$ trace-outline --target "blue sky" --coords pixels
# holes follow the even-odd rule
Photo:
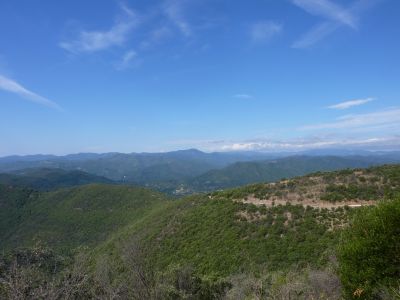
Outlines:
[[[400,2],[396,0],[236,0],[150,0],[102,1],[2,0],[0,7],[0,155],[43,153],[62,154],[80,152],[118,152],[164,151],[194,147],[207,151],[252,150],[273,151],[324,148],[400,149]]]

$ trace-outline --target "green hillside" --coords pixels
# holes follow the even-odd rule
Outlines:
[[[195,196],[179,201],[173,206],[150,219],[131,228],[126,228],[123,232],[116,235],[110,242],[101,248],[100,252],[105,253],[114,247],[126,247],[125,242],[133,237],[142,241],[158,268],[165,270],[174,265],[191,265],[200,275],[222,277],[246,271],[255,271],[265,267],[271,270],[286,270],[295,265],[304,267],[308,265],[317,266],[324,265],[327,258],[327,250],[337,243],[336,227],[332,227],[331,221],[341,224],[347,220],[348,211],[344,209],[328,210],[307,209],[301,206],[281,206],[268,209],[251,205],[234,202],[223,198],[211,200],[207,197]]]
[[[263,182],[274,182],[284,178],[291,178],[296,176],[300,176],[317,171],[330,171],[348,168],[362,168],[383,163],[379,159],[360,157],[346,157],[324,156],[319,157],[299,156],[292,157],[284,158],[271,161],[245,162],[239,162],[218,170],[212,170],[205,173],[188,181],[187,185],[188,189],[192,189],[196,191],[210,191],[227,188],[242,186],[247,184]]]
[[[116,239],[121,235],[139,235],[147,242],[159,241],[156,247],[162,252],[154,254],[162,266],[179,261],[187,261],[197,265],[202,272],[228,273],[245,264],[244,258],[249,257],[255,263],[267,263],[271,265],[289,265],[295,261],[306,263],[319,260],[318,255],[310,256],[307,249],[317,249],[321,246],[320,255],[335,238],[335,229],[345,224],[348,211],[345,206],[369,205],[380,199],[393,196],[400,191],[399,165],[312,174],[275,183],[258,184],[171,201],[161,194],[147,189],[124,186],[95,184],[78,187],[61,189],[53,192],[37,192],[31,189],[1,186],[0,203],[2,207],[0,235],[3,247],[33,244],[37,240],[56,248],[71,250],[81,245],[94,244],[105,240],[111,235]],[[275,247],[293,249],[294,258],[282,263]],[[302,235],[298,232],[308,233],[302,243],[294,242]],[[209,253],[214,253],[215,265],[209,258]],[[228,270],[218,264],[227,264]],[[223,255],[226,250],[231,258]],[[199,249],[204,249],[198,254]]]
[[[27,169],[15,171],[12,173],[0,174],[0,184],[13,186],[26,187],[41,191],[52,190],[60,188],[70,187],[95,183],[111,184],[113,181],[104,177],[98,176],[81,171],[78,170],[68,171],[60,169],[47,168],[41,169]]]
[[[169,200],[161,194],[144,189],[109,185],[91,185],[42,193],[4,186],[0,190],[0,205],[11,213],[2,212],[0,239],[2,243],[1,248],[7,252],[17,246],[34,246],[39,243],[50,246],[57,253],[72,253],[78,250],[85,255],[76,258],[80,268],[74,266],[62,278],[91,278],[91,283],[85,283],[84,292],[94,296],[79,296],[85,298],[96,298],[115,293],[126,299],[130,295],[144,299],[159,299],[152,293],[161,293],[165,299],[220,299],[220,295],[232,293],[231,299],[247,299],[236,296],[245,288],[250,300],[255,298],[258,292],[273,295],[279,299],[289,299],[282,296],[288,290],[295,295],[305,295],[298,299],[323,299],[322,294],[331,293],[333,299],[340,299],[340,283],[338,283],[336,253],[337,247],[340,243],[343,230],[351,226],[353,215],[368,211],[385,199],[396,199],[400,194],[400,165],[388,165],[364,169],[349,169],[332,172],[317,173],[278,182],[251,185],[229,190],[191,196],[175,200]],[[20,255],[36,262],[35,253],[42,253],[47,257],[46,251],[35,248]],[[361,282],[362,278],[355,283],[349,283],[350,289]],[[393,222],[397,222],[398,216],[392,215]],[[69,272],[84,272],[72,276]],[[8,266],[8,257],[2,265]],[[291,282],[296,282],[297,286],[291,286]]]
[[[125,225],[145,216],[147,212],[168,200],[162,194],[141,188],[121,186],[93,184],[74,188],[63,189],[52,192],[40,193],[31,190],[0,186],[0,205],[8,210],[1,210],[1,223],[0,237],[2,249],[11,247],[32,245],[39,241],[56,249],[69,251],[79,246],[92,245],[104,240],[112,233],[117,231]]]
[[[338,241],[340,230],[348,224],[349,216],[354,210],[351,206],[373,205],[386,197],[393,197],[400,192],[400,165],[388,166],[310,174],[312,175],[282,181],[275,184],[258,184],[210,194],[187,197],[176,202],[168,208],[142,223],[126,228],[107,243],[104,249],[117,245],[133,236],[146,242],[146,248],[150,249],[157,265],[162,268],[176,264],[190,264],[202,274],[214,274],[222,276],[263,266],[272,270],[289,268],[295,265],[308,266],[323,266],[329,252]]]
[[[0,185],[0,249],[4,249],[7,243],[7,239],[13,235],[15,230],[20,224],[22,222],[25,215],[25,211],[24,208],[29,205],[34,205],[40,193],[30,189],[21,188],[17,188],[10,186]]]

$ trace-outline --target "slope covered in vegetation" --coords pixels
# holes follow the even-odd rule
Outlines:
[[[60,188],[71,187],[96,183],[110,184],[114,182],[109,179],[77,170],[69,171],[53,168],[40,168],[38,169],[27,169],[15,171],[12,173],[6,173],[0,174],[0,184],[21,187],[27,187],[32,189],[41,191],[52,190]]]
[[[347,169],[331,172],[323,172],[313,173],[306,176],[298,177],[273,183],[256,184],[230,190],[212,193],[212,197],[225,197],[229,199],[238,200],[259,205],[285,204],[287,202],[294,204],[308,205],[318,207],[331,207],[336,205],[343,206],[349,203],[357,205],[370,204],[386,197],[392,197],[400,192],[400,165],[386,165],[364,169]]]
[[[176,264],[190,264],[201,273],[222,276],[263,266],[271,270],[289,268],[294,265],[303,266],[322,266],[329,256],[329,251],[338,241],[340,230],[348,224],[349,216],[355,211],[349,207],[349,202],[358,205],[373,205],[386,197],[391,197],[400,191],[400,166],[395,165],[315,174],[279,182],[275,184],[260,184],[204,195],[192,196],[175,202],[158,215],[154,215],[143,223],[130,227],[115,235],[105,248],[117,245],[133,236],[137,239],[146,242],[155,263],[162,268]],[[340,187],[343,195],[332,199],[331,186]]]
[[[32,190],[0,186],[0,204],[8,210],[2,210],[2,218],[0,232],[1,248],[32,245],[38,241],[60,250],[71,250],[79,246],[93,245],[107,238],[109,234],[145,215],[147,212],[166,201],[166,197],[159,193],[141,188],[123,186],[94,184],[78,187],[58,190],[53,192],[39,193]]]
[[[218,189],[231,188],[253,183],[268,182],[275,182],[284,178],[291,178],[308,174],[312,172],[323,171],[331,171],[349,168],[363,168],[384,163],[386,158],[374,157],[350,156],[346,157],[324,156],[317,157],[305,156],[292,156],[275,160],[251,162],[239,162],[218,170],[212,170],[190,180],[187,184],[188,188],[197,191],[212,191]]]
[[[236,189],[192,196],[170,201],[160,194],[148,190],[120,186],[92,185],[46,193],[39,193],[28,190],[3,187],[6,197],[0,197],[2,205],[6,205],[19,215],[19,221],[11,224],[14,230],[3,233],[6,248],[16,245],[33,245],[39,240],[56,249],[57,253],[64,250],[68,252],[82,246],[89,246],[84,252],[86,256],[79,264],[85,265],[85,271],[72,267],[69,272],[83,272],[87,275],[62,275],[66,278],[91,278],[91,282],[85,291],[95,298],[102,297],[108,293],[139,299],[184,299],[190,296],[196,299],[218,299],[224,295],[230,299],[247,299],[242,295],[247,295],[251,298],[268,295],[285,299],[340,299],[340,284],[335,273],[338,268],[336,250],[341,241],[343,229],[349,228],[353,215],[358,214],[359,208],[351,208],[350,203],[366,207],[359,212],[374,210],[375,205],[388,198],[396,198],[400,190],[400,165],[389,165],[380,167],[311,174],[275,183],[251,185]],[[351,282],[347,285],[349,290],[354,289],[361,281]],[[397,222],[399,216],[395,214],[392,219]],[[347,258],[348,263],[354,262],[354,258]],[[11,266],[6,258],[4,266]],[[397,281],[390,281],[394,288]]]

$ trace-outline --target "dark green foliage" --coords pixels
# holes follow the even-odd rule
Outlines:
[[[202,196],[194,196],[187,199],[180,200],[172,206],[147,220],[141,224],[113,240],[114,243],[119,240],[124,241],[132,234],[142,235],[141,240],[148,243],[155,264],[163,270],[174,264],[192,265],[199,274],[222,277],[245,270],[254,271],[265,265],[269,270],[287,269],[294,265],[307,265],[322,266],[326,260],[325,251],[337,242],[337,236],[334,231],[330,231],[330,218],[346,219],[345,211],[332,211],[327,213],[312,209],[306,209],[301,206],[279,206],[272,208],[260,207],[238,203],[224,199],[212,200]]]
[[[327,186],[325,192],[321,197],[322,200],[334,202],[348,200],[377,200],[385,198],[390,198],[400,192],[400,167],[397,165],[384,165],[386,166],[375,167],[363,170],[357,170],[364,175],[354,176],[354,170],[340,171],[336,172],[336,180],[340,184],[332,183]],[[335,175],[335,172],[330,174],[331,176]]]
[[[8,211],[0,210],[3,217],[0,221],[0,237],[2,237],[0,245],[1,249],[34,244],[37,241],[42,241],[59,250],[70,251],[78,246],[94,244],[106,240],[108,236],[124,226],[141,218],[158,205],[162,205],[167,199],[162,194],[141,188],[136,188],[124,186],[102,185],[88,185],[75,188],[63,189],[53,192],[39,193],[28,190],[0,187],[0,193],[3,189],[5,197],[1,197],[0,206],[9,207]],[[16,199],[24,204],[18,205]]]
[[[60,188],[70,187],[95,183],[111,184],[113,181],[103,177],[90,174],[77,170],[71,171],[67,171],[60,169],[28,169],[24,170],[21,170],[12,174],[0,174],[0,183],[9,186],[14,186],[30,188],[32,189],[41,191],[52,190]]]
[[[255,287],[263,271],[286,273],[293,269],[324,269],[338,242],[341,229],[348,224],[349,216],[358,210],[344,207],[334,209],[318,208],[288,203],[281,205],[271,203],[267,206],[242,203],[241,199],[266,199],[280,194],[284,203],[288,201],[290,194],[297,193],[306,199],[310,192],[318,204],[318,196],[327,192],[337,192],[336,187],[344,187],[344,197],[353,197],[362,193],[373,194],[381,197],[395,193],[399,185],[399,166],[386,166],[362,170],[348,170],[329,173],[319,173],[271,184],[257,184],[232,190],[217,192],[207,195],[197,195],[171,201],[161,194],[146,189],[115,185],[90,185],[47,192],[36,192],[32,190],[0,185],[0,233],[1,249],[9,250],[16,246],[32,246],[39,240],[52,247],[57,254],[73,253],[82,246],[91,257],[86,259],[87,269],[75,276],[69,268],[61,272],[54,282],[47,280],[40,281],[43,275],[37,275],[35,293],[50,282],[52,286],[50,290],[58,292],[65,284],[73,287],[76,281],[82,288],[69,290],[73,298],[112,298],[113,293],[136,299],[159,299],[154,295],[162,295],[160,299],[216,299],[230,288],[230,280],[225,280],[234,274],[250,274],[251,285]],[[286,282],[291,295],[316,295],[317,287],[311,293],[308,288],[297,289]],[[23,278],[45,272],[39,268],[22,266]],[[365,222],[374,215],[363,209],[366,213]],[[273,278],[266,276],[272,289]],[[135,243],[142,246],[142,250],[134,248]],[[267,289],[263,287],[261,296],[266,295]],[[134,244],[126,245],[134,237]],[[321,282],[329,281],[325,276]],[[277,295],[284,295],[282,289]]]
[[[5,246],[5,242],[10,236],[14,234],[15,228],[21,223],[24,216],[24,207],[29,204],[35,204],[40,193],[34,191],[30,189],[5,186],[0,184],[0,249]]]
[[[362,299],[376,299],[380,290],[384,287],[398,287],[400,283],[400,198],[393,201],[386,201],[373,208],[366,208],[359,210],[351,224],[350,228],[343,233],[339,249],[340,275],[344,290],[348,298],[358,298],[353,295],[358,295]]]
[[[340,201],[357,199],[364,200],[370,200],[383,199],[384,195],[383,191],[380,190],[373,186],[366,184],[359,185],[351,184],[347,186],[343,185],[329,185],[326,189],[326,194],[322,195],[320,199],[333,202]]]

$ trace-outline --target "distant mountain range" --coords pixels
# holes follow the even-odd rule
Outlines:
[[[304,152],[297,156],[292,153],[234,152],[221,152],[207,153],[194,149],[185,150],[162,153],[133,153],[129,154],[115,153],[98,154],[92,153],[85,153],[62,156],[47,155],[13,156],[0,158],[0,173],[8,173],[0,175],[0,183],[31,187],[35,189],[44,190],[93,183],[106,183],[117,182],[145,186],[173,194],[186,194],[228,188],[252,183],[276,181],[280,179],[303,175],[310,172],[335,170],[345,168],[364,167],[383,164],[400,162],[400,152],[345,151],[336,149]],[[333,157],[328,153],[336,153]]]
[[[17,170],[32,168],[59,168],[67,170],[80,170],[97,175],[106,177],[113,180],[131,182],[140,182],[147,181],[156,170],[155,180],[178,180],[187,178],[189,176],[195,176],[212,169],[224,167],[232,163],[239,161],[249,161],[273,158],[275,157],[268,154],[260,153],[206,153],[193,149],[179,151],[160,153],[135,153],[129,154],[115,153],[97,154],[87,153],[62,156],[43,155],[21,156],[12,156],[0,158],[0,172],[9,172]]]

